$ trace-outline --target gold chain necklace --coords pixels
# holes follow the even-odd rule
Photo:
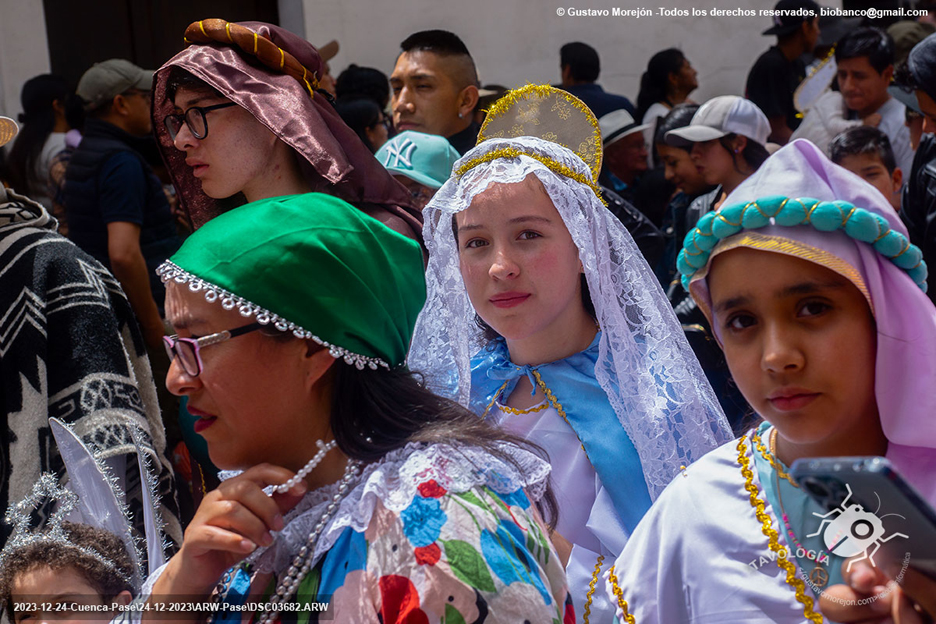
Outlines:
[[[779,460],[775,458],[775,453],[777,433],[777,429],[774,427],[771,432],[769,443],[770,449],[765,448],[758,433],[755,431],[752,438],[758,450],[774,469],[777,475],[787,481],[796,488],[800,487],[783,469]]]

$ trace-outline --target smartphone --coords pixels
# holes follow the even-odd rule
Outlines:
[[[900,570],[909,566],[936,580],[936,512],[910,484],[906,482],[887,459],[882,457],[836,457],[832,458],[804,458],[794,462],[790,471],[792,478],[827,512],[817,518],[818,528],[829,551],[847,558],[865,558],[879,566],[888,565]]]

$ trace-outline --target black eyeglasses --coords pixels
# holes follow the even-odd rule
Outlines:
[[[187,125],[192,134],[195,138],[200,140],[207,138],[208,130],[206,115],[208,112],[237,105],[233,102],[220,104],[206,107],[190,107],[182,114],[171,114],[166,116],[164,120],[164,124],[169,134],[171,140],[175,140],[183,124]]]
[[[199,338],[180,338],[176,335],[162,337],[171,363],[177,357],[183,369],[190,377],[196,377],[203,371],[203,365],[199,350],[204,347],[220,343],[233,338],[259,329],[264,326],[259,323],[253,323],[242,327],[230,330],[226,330]]]

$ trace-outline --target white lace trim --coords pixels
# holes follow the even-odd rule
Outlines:
[[[494,183],[515,184],[534,174],[541,181],[577,245],[602,333],[595,373],[619,420],[638,451],[651,497],[655,499],[680,468],[732,438],[730,428],[672,309],[659,284],[624,225],[601,204],[590,187],[557,174],[533,158],[523,155],[480,164],[457,180],[449,179],[424,209],[424,237],[430,256],[427,272],[428,299],[419,317],[408,361],[409,368],[423,373],[430,388],[467,406],[471,393],[470,359],[484,344],[461,274],[457,246],[451,226],[451,216],[469,207],[474,197]],[[455,169],[496,149],[511,147],[542,155],[590,177],[586,164],[570,150],[551,142],[529,137],[486,140],[455,163]]]
[[[479,486],[488,486],[497,493],[508,494],[523,488],[531,501],[538,501],[544,494],[550,470],[549,464],[530,452],[508,444],[501,444],[499,449],[515,462],[519,468],[494,456],[481,448],[439,444],[428,446],[412,442],[403,448],[389,453],[378,462],[365,466],[357,483],[341,501],[337,510],[315,546],[313,565],[332,547],[344,529],[348,527],[362,533],[369,524],[378,500],[389,510],[400,514],[412,501],[420,484],[433,480],[449,492],[461,493]],[[302,547],[337,490],[338,484],[334,483],[306,494],[297,506],[284,516],[286,527],[275,535],[275,543],[270,547],[258,549],[246,559],[262,572],[280,572],[288,568],[297,552]],[[224,480],[239,475],[240,471],[224,471],[219,475]]]
[[[210,303],[215,303],[220,297],[222,307],[228,311],[237,307],[240,314],[247,318],[253,318],[262,325],[272,324],[280,331],[291,331],[297,338],[314,340],[318,344],[329,349],[329,353],[336,359],[343,359],[347,364],[353,365],[361,371],[366,366],[375,371],[379,366],[389,370],[389,364],[380,358],[361,355],[325,341],[306,329],[266,309],[197,276],[166,260],[157,268],[156,273],[164,283],[171,281],[180,284],[186,284],[192,292],[204,291],[204,298]]]

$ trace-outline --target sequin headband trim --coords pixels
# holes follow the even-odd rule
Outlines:
[[[375,371],[379,367],[390,370],[389,364],[380,358],[366,356],[352,352],[344,348],[325,341],[306,329],[281,317],[274,313],[192,274],[167,260],[155,271],[164,283],[171,281],[180,284],[187,284],[190,291],[195,292],[203,291],[206,301],[213,303],[219,300],[224,309],[231,310],[236,307],[242,316],[248,318],[252,317],[262,325],[271,324],[280,331],[291,331],[298,339],[311,339],[320,345],[329,349],[329,353],[336,359],[342,359],[347,363],[362,371],[366,366]]]
[[[4,519],[6,523],[13,525],[13,531],[0,555],[0,568],[5,568],[10,557],[15,551],[35,543],[55,543],[77,551],[103,564],[123,581],[137,589],[138,587],[114,562],[92,549],[71,542],[62,524],[68,515],[77,507],[78,497],[75,493],[59,486],[57,479],[50,473],[42,473],[30,493],[22,500],[11,506]],[[33,512],[37,510],[45,499],[55,505],[55,510],[44,528],[31,531],[29,527]]]
[[[471,170],[480,165],[502,158],[517,158],[521,156],[526,156],[538,161],[555,173],[571,179],[589,187],[606,207],[607,204],[601,196],[601,191],[597,184],[586,176],[550,158],[531,152],[525,151],[512,147],[504,147],[489,152],[483,155],[468,161],[454,171],[455,178],[460,178]]]
[[[734,235],[744,229],[756,229],[772,225],[790,227],[809,224],[819,231],[832,232],[840,229],[853,239],[872,245],[875,250],[905,271],[922,290],[926,291],[927,266],[918,247],[910,243],[903,234],[891,229],[886,218],[843,201],[822,201],[810,198],[790,198],[782,196],[770,196],[747,203],[741,203],[707,213],[686,236],[677,259],[677,267],[682,274],[682,283],[687,290],[694,275],[708,263],[712,251],[719,241]]]

